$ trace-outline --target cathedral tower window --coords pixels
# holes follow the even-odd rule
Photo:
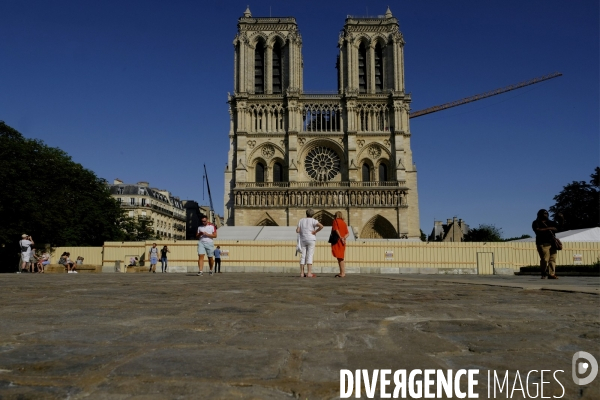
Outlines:
[[[263,44],[260,40],[256,45],[255,54],[255,78],[254,76],[255,84],[255,93],[260,94],[264,93],[264,48]]]
[[[358,50],[358,67],[359,89],[359,93],[366,93],[367,87],[367,77],[366,70],[367,72],[366,63],[366,46],[362,41]]]
[[[280,43],[276,42],[273,48],[272,61],[272,77],[273,93],[282,93],[282,51]]]
[[[388,181],[388,169],[386,164],[382,163],[379,166],[379,181],[382,182]]]
[[[260,183],[265,182],[265,166],[261,163],[257,163],[255,169],[255,182]]]
[[[273,167],[273,182],[282,182],[284,181],[283,176],[283,167],[281,163],[277,162],[276,162]]]
[[[377,43],[375,49],[374,53],[375,57],[375,88],[377,93],[381,93],[383,90],[383,67],[384,63],[383,54],[381,43]]]
[[[317,181],[330,181],[340,172],[340,160],[337,154],[332,150],[326,147],[318,146],[311,150],[306,157],[304,164],[306,171],[312,180]]]
[[[370,182],[371,174],[371,170],[369,165],[365,163],[362,167],[362,181],[365,182]]]

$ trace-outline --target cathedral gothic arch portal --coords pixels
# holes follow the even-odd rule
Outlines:
[[[255,17],[248,8],[237,22],[237,32],[234,42],[234,88],[228,98],[230,122],[229,136],[230,142],[225,179],[224,211],[226,224],[243,226],[262,225],[295,226],[309,207],[318,211],[317,215],[325,225],[330,225],[335,211],[342,211],[353,230],[364,232],[362,237],[403,238],[420,238],[416,167],[412,162],[411,135],[408,113],[412,97],[405,92],[404,71],[404,42],[398,21],[389,10],[383,16],[368,18],[347,16],[337,44],[338,49],[324,65],[335,64],[337,71],[331,71],[332,78],[337,76],[337,93],[304,93],[302,40],[295,17]]]
[[[327,226],[332,226],[334,218],[335,218],[334,214],[331,213],[325,210],[320,210],[314,214],[313,218],[320,222],[322,225]]]
[[[273,219],[267,212],[263,212],[256,223],[255,222],[254,226],[278,226],[278,224]]]
[[[379,215],[376,215],[364,226],[360,234],[359,238],[364,239],[380,239],[397,238],[398,236],[396,229],[393,226],[387,219]]]

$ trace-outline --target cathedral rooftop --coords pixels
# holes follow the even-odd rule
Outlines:
[[[296,24],[296,21],[294,17],[253,17],[251,12],[248,6],[242,17],[239,18],[239,22],[250,23],[291,23]]]
[[[380,24],[385,21],[386,22],[397,22],[397,19],[393,16],[389,7],[389,5],[384,15],[371,16],[347,15],[346,23],[350,22],[354,22],[358,24],[365,23],[369,24],[374,23]]]

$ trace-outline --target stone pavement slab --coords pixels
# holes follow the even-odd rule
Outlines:
[[[434,280],[438,282],[454,283],[459,284],[469,284],[508,287],[530,290],[545,290],[584,293],[600,295],[600,277],[588,276],[571,276],[561,277],[557,280],[542,279],[538,276],[532,276],[526,275],[522,276],[512,275],[470,275],[415,275],[405,276],[397,279],[409,280],[413,279],[420,280]]]
[[[487,398],[487,370],[510,371],[511,383],[516,370],[563,370],[560,376],[566,399],[600,399],[600,377],[588,385],[578,386],[571,380],[571,358],[576,351],[585,350],[600,360],[600,322],[597,278],[569,278],[539,284],[530,277],[504,277],[359,274],[340,279],[326,274],[313,279],[288,274],[226,273],[199,277],[189,274],[112,274],[0,275],[0,399],[68,399],[166,399],[177,398],[228,399],[240,398],[261,399],[334,399],[340,397],[339,369],[443,369],[480,368],[478,398]],[[545,395],[561,395],[561,386],[548,383]]]

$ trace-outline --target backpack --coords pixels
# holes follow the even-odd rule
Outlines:
[[[22,241],[19,241],[20,246],[21,248],[21,252],[28,252],[29,250],[29,245],[25,246],[22,245]]]

